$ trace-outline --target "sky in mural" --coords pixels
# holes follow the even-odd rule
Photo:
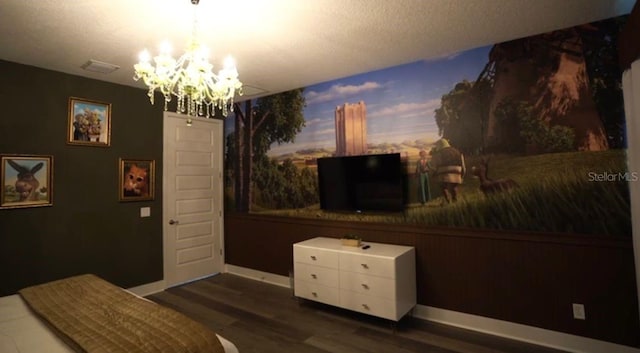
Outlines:
[[[486,46],[439,58],[424,60],[313,85],[305,88],[304,94],[307,105],[304,111],[305,127],[297,135],[294,143],[280,145],[274,144],[267,155],[274,157],[304,149],[323,148],[333,151],[335,147],[334,111],[336,107],[347,103],[352,104],[364,100],[367,110],[367,140],[369,144],[392,143],[421,140],[435,141],[438,137],[438,131],[434,116],[434,110],[440,106],[440,98],[462,80],[475,81],[488,61],[488,56],[491,46]],[[234,127],[230,119],[226,125],[229,134]]]

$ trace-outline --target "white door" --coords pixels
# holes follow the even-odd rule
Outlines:
[[[176,113],[164,112],[163,182],[163,235],[164,275],[166,286],[169,287],[221,272],[224,264],[223,253],[223,188],[222,184],[223,152],[223,121],[201,118],[190,118]]]

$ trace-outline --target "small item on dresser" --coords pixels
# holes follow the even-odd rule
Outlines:
[[[361,244],[361,239],[359,236],[351,234],[346,234],[348,235],[344,235],[341,239],[341,244],[344,246],[348,246],[359,247]]]
[[[361,249],[365,250],[370,248],[370,245],[365,245],[361,247],[363,248]]]

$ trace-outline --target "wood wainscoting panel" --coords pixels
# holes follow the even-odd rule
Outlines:
[[[338,238],[347,233],[358,234],[365,241],[414,246],[416,251],[417,304],[517,323],[634,347],[640,347],[640,325],[632,244],[630,236],[612,237],[600,237],[588,235],[551,234],[406,225],[332,221],[298,218],[226,213],[225,218],[226,263],[288,277],[293,268],[291,248],[293,243],[320,236]],[[584,304],[587,320],[573,319],[572,303]]]

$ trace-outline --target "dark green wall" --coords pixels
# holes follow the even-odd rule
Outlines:
[[[23,287],[81,273],[93,273],[121,286],[130,287],[163,279],[162,243],[162,104],[150,105],[145,90],[98,81],[4,61],[0,61],[0,153],[50,155],[54,156],[53,181],[53,207],[0,209],[0,295],[11,294]],[[91,147],[66,144],[68,100],[71,96],[112,103],[111,147]],[[119,202],[118,160],[122,158],[156,160],[156,187],[155,200],[139,202]],[[140,218],[140,207],[151,207],[151,218]]]

